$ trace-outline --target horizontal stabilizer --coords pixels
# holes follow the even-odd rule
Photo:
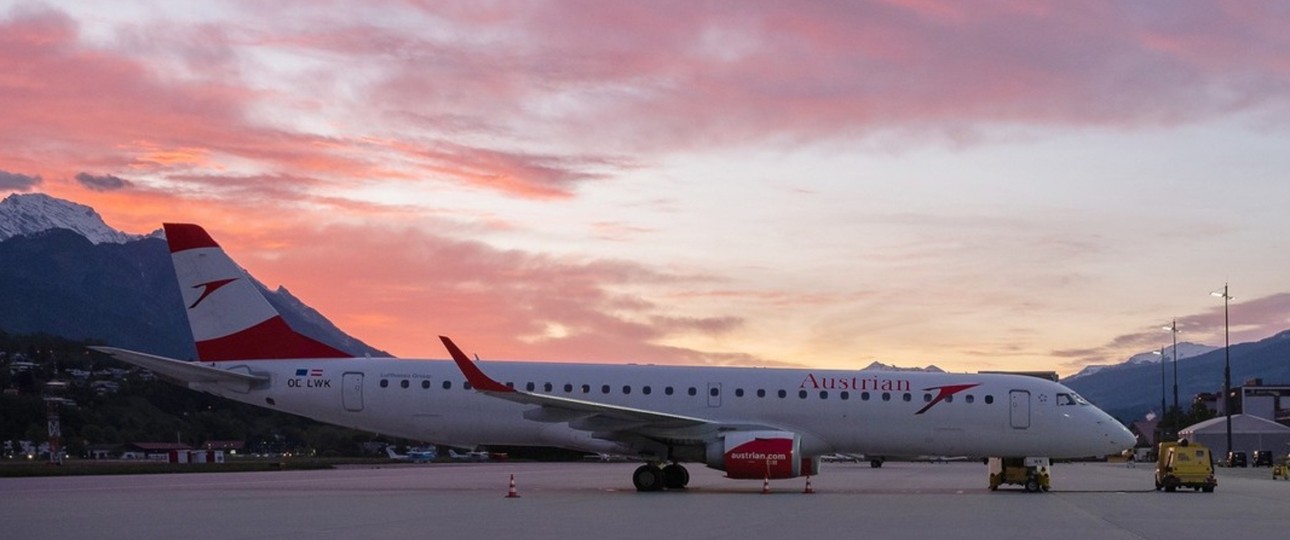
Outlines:
[[[222,384],[236,388],[249,388],[256,385],[268,382],[268,376],[258,376],[243,372],[230,371],[205,365],[201,363],[184,361],[133,351],[111,347],[91,346],[89,348],[109,355],[124,362],[148,369],[156,373],[188,383],[211,383]]]

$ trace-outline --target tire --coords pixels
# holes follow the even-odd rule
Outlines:
[[[870,462],[871,468],[880,468],[883,466],[883,462],[885,462],[881,459],[872,459]]]
[[[1040,486],[1038,480],[1031,478],[1026,481],[1025,486],[1025,490],[1031,493],[1035,493],[1040,491]]]
[[[663,480],[663,485],[668,489],[684,489],[688,484],[690,477],[687,469],[683,466],[679,464],[673,463],[662,468]]]
[[[635,470],[632,476],[633,483],[637,490],[641,492],[661,491],[664,487],[664,472],[658,467],[651,464],[647,464],[641,466]]]

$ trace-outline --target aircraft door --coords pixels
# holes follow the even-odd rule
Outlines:
[[[342,389],[342,400],[345,410],[355,412],[363,410],[363,373],[355,372],[347,372],[343,374]]]
[[[710,382],[708,385],[708,407],[721,407],[721,383],[716,383]]]
[[[1012,390],[1010,393],[1010,417],[1011,427],[1017,429],[1027,429],[1030,425],[1030,392],[1023,390]]]

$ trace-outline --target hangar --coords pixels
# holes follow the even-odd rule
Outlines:
[[[1273,456],[1284,456],[1290,449],[1290,428],[1276,422],[1248,414],[1236,414],[1231,416],[1232,426],[1232,451],[1245,452],[1247,456],[1252,456],[1254,451],[1264,450],[1273,452]],[[1226,448],[1226,421],[1224,415],[1186,427],[1180,431],[1179,437],[1200,443],[1212,449],[1220,459]]]

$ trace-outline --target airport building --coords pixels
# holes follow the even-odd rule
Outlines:
[[[1246,381],[1244,385],[1232,388],[1229,401],[1232,405],[1232,415],[1245,414],[1281,423],[1290,426],[1290,385],[1264,385],[1262,379],[1255,378]],[[1221,417],[1224,413],[1222,399],[1216,399],[1214,405],[1215,410]]]

